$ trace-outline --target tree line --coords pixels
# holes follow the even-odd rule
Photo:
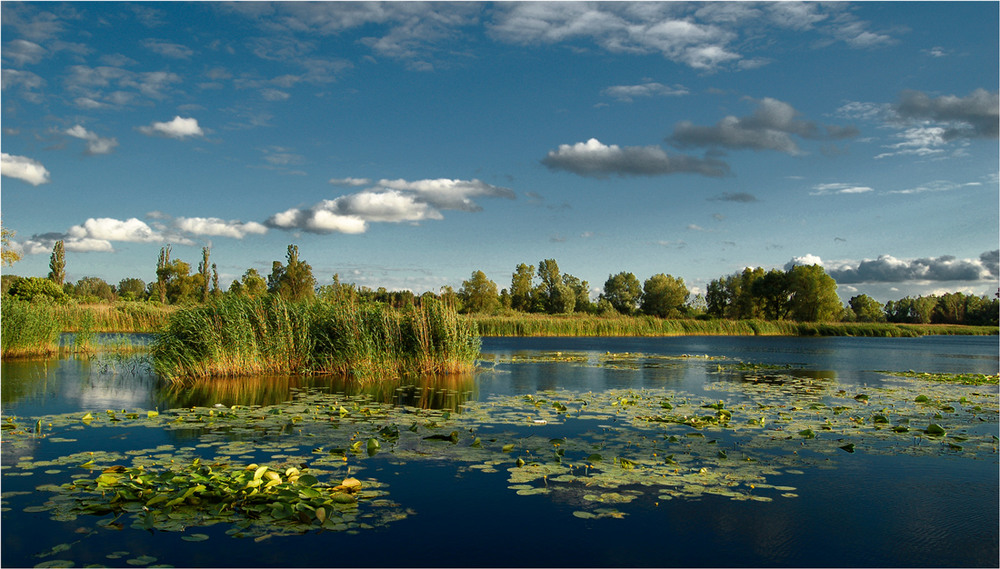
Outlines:
[[[210,248],[204,247],[195,273],[189,263],[171,257],[171,246],[161,247],[156,266],[156,280],[148,283],[136,278],[124,278],[116,286],[96,277],[85,277],[74,283],[65,282],[65,251],[63,241],[55,242],[46,278],[3,275],[2,294],[20,298],[83,302],[146,301],[175,305],[202,303],[222,295],[278,295],[287,300],[317,297],[330,302],[351,301],[379,302],[398,307],[420,304],[423,298],[433,297],[464,313],[495,313],[505,311],[523,313],[613,315],[646,315],[663,318],[707,318],[811,321],[837,321],[998,325],[1000,291],[993,297],[968,295],[961,292],[904,298],[882,304],[865,294],[853,296],[845,306],[838,298],[836,282],[818,265],[798,265],[786,270],[751,268],[710,281],[704,294],[691,295],[682,278],[661,272],[641,281],[632,273],[625,271],[609,275],[596,301],[591,299],[589,282],[561,271],[555,259],[543,259],[536,265],[521,263],[512,270],[510,286],[501,289],[480,270],[475,270],[456,292],[450,285],[418,296],[409,291],[389,291],[342,283],[336,273],[331,285],[318,286],[311,265],[300,258],[297,245],[288,245],[284,262],[274,260],[267,276],[250,267],[223,292],[215,263],[210,262]],[[4,256],[5,266],[18,259]]]

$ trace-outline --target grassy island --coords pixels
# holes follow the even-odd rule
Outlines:
[[[419,308],[412,306],[396,309],[377,303],[340,302],[330,303],[313,300],[287,301],[277,295],[262,298],[230,297],[175,311],[153,345],[152,353],[156,371],[164,378],[173,381],[206,377],[228,377],[275,373],[321,373],[342,374],[364,379],[414,373],[444,373],[471,370],[479,353],[480,341],[471,322],[460,318],[453,310],[438,302],[424,302]]]

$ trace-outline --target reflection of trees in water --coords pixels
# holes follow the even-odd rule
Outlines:
[[[3,380],[0,384],[0,392],[4,406],[12,406],[20,402],[44,404],[50,399],[55,403],[75,401],[81,409],[146,407],[150,405],[160,382],[152,372],[146,357],[133,355],[125,356],[104,353],[90,354],[85,353],[39,359],[4,361],[0,370]]]
[[[365,395],[378,402],[429,409],[439,409],[455,411],[475,394],[474,374],[433,375],[361,382],[337,376],[314,376],[266,375],[235,378],[218,378],[201,380],[193,383],[165,386],[159,393],[160,408],[211,407],[217,405],[256,405],[265,406],[278,404],[292,399],[296,389],[314,388],[350,396]]]
[[[838,375],[836,371],[830,370],[817,370],[782,367],[729,365],[718,367],[715,373],[720,383],[736,384],[748,388],[753,387],[761,389],[773,388],[785,394],[802,396],[806,395],[817,397],[829,394],[838,383]]]

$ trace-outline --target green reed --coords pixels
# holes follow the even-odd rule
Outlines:
[[[2,358],[37,356],[49,355],[58,352],[61,328],[54,315],[55,307],[45,304],[33,304],[26,301],[5,297],[0,306],[0,344],[2,344]]]
[[[161,376],[173,380],[213,377],[229,377],[276,373],[338,373],[364,379],[386,377],[409,373],[446,373],[471,369],[479,352],[479,341],[473,326],[439,303],[427,302],[420,308],[393,309],[379,303],[329,303],[318,301],[289,302],[277,297],[256,298],[228,297],[203,305],[181,309],[174,313],[153,346],[154,365]]]
[[[650,316],[611,316],[516,314],[470,315],[464,317],[474,324],[480,336],[646,336],[713,335],[804,336],[912,337],[930,335],[989,335],[998,333],[998,327],[974,326],[835,322],[825,323],[759,320],[693,319],[662,319]]]
[[[141,302],[120,301],[115,303],[54,306],[54,315],[64,331],[70,332],[79,331],[88,325],[93,332],[146,333],[156,332],[162,328],[176,308]]]

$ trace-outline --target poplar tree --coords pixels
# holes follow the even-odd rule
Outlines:
[[[204,303],[208,301],[209,294],[210,272],[210,266],[209,261],[210,251],[210,247],[203,247],[203,256],[202,260],[199,264],[199,272],[202,277],[202,290],[201,301]]]
[[[64,241],[60,240],[55,242],[49,263],[50,271],[47,278],[61,287],[64,283],[65,277],[65,256]]]
[[[161,248],[156,270],[157,280],[157,291],[159,294],[160,302],[166,304],[166,285],[171,273],[170,264],[170,253],[171,247],[168,245]]]

